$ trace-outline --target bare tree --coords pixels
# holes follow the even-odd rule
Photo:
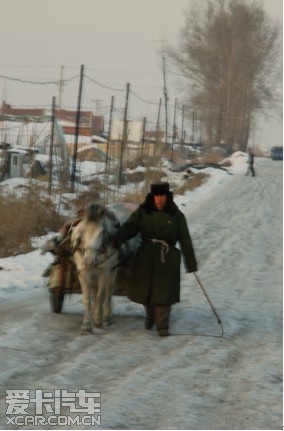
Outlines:
[[[276,82],[280,83],[279,74],[282,65],[280,61],[281,51],[281,28],[267,16],[262,7],[255,3],[242,0],[208,0],[191,6],[186,12],[184,25],[180,32],[179,43],[176,48],[169,47],[168,54],[179,74],[182,78],[187,90],[187,98],[186,103],[191,104],[199,110],[206,132],[208,146],[224,144],[229,153],[236,149],[245,150],[247,145],[251,126],[253,113],[268,110],[275,106],[275,94]]]

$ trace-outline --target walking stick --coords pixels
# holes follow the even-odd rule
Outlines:
[[[222,324],[222,321],[220,317],[212,303],[208,295],[199,278],[195,272],[193,273],[196,279],[204,294],[214,313],[217,319],[217,321],[221,328],[222,334],[221,332],[221,337],[223,337],[224,332]]]

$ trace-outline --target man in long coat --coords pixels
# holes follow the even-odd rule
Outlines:
[[[116,241],[119,245],[140,233],[142,241],[135,256],[130,286],[128,296],[130,300],[144,305],[146,313],[145,328],[151,330],[155,323],[160,336],[169,336],[169,319],[172,304],[179,302],[180,298],[180,275],[181,253],[183,256],[184,264],[187,272],[197,272],[197,264],[193,247],[186,220],[184,215],[173,201],[173,194],[169,189],[169,183],[159,183],[151,185],[151,192],[147,194],[145,201],[135,210],[121,227],[117,235]],[[181,250],[175,247],[178,242]]]

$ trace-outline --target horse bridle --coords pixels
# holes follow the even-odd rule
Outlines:
[[[85,269],[80,270],[79,272],[80,272],[94,268],[98,268],[102,265],[113,255],[118,251],[115,249],[113,249],[110,253],[106,254],[105,255],[103,259],[98,262],[98,252],[96,253],[95,258],[92,263],[88,265],[84,264]],[[78,248],[76,251],[80,252],[83,256],[84,254],[84,252],[88,250],[99,250],[92,247],[87,247],[89,248]]]
[[[118,251],[114,248],[112,249],[110,253],[106,254],[106,251],[108,247],[107,240],[109,239],[109,235],[106,232],[104,228],[103,231],[103,238],[102,243],[99,248],[91,247],[82,247],[80,246],[81,240],[81,235],[78,235],[78,237],[75,242],[75,246],[71,250],[73,255],[76,251],[80,252],[83,257],[85,253],[85,252],[89,250],[93,250],[95,254],[95,258],[92,264],[86,266],[84,263],[84,267],[85,266],[87,270],[93,268],[99,267],[101,265],[106,261],[114,254]],[[106,213],[106,217],[110,218],[115,224],[119,225],[119,223],[111,212],[107,211]],[[103,254],[105,255],[103,259],[99,262],[98,261],[98,256]]]
[[[83,257],[85,253],[85,252],[89,250],[93,250],[95,255],[93,262],[89,265],[84,264],[87,270],[93,268],[99,267],[113,255],[118,251],[114,248],[110,253],[103,252],[103,250],[107,251],[107,247],[106,240],[104,240],[102,245],[101,246],[97,248],[93,247],[80,247],[81,240],[80,236],[76,242],[76,246],[72,248],[72,254],[76,253],[74,252],[79,252]],[[98,262],[98,256],[101,256],[104,255],[104,258]]]

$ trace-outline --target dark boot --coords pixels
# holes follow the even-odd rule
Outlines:
[[[170,334],[168,330],[169,329],[162,329],[158,331],[158,335],[161,337],[169,336]]]
[[[169,334],[169,322],[171,309],[171,305],[156,305],[155,308],[155,321],[158,333],[158,335],[162,337],[164,336],[168,336]]]
[[[144,325],[145,329],[150,330],[153,328],[155,321],[155,311],[154,306],[144,306],[145,310],[145,315],[146,313]]]

